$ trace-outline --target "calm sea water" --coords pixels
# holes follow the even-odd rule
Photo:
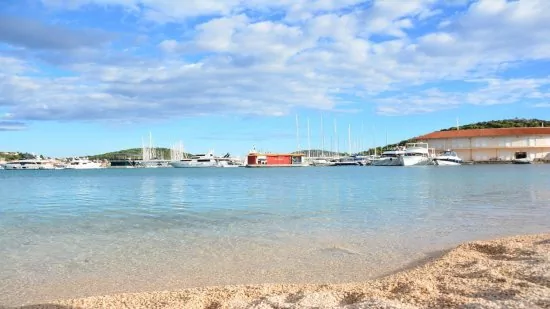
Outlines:
[[[548,232],[550,225],[550,165],[489,165],[480,166],[404,168],[394,167],[360,167],[253,169],[132,169],[29,171],[0,171],[0,305],[12,305],[60,298],[119,292],[185,288],[194,286],[275,282],[337,282],[369,279],[397,269],[434,251],[448,248],[464,241],[525,233]]]

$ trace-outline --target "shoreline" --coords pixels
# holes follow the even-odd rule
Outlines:
[[[35,309],[41,308],[60,309],[77,308],[81,309],[92,308],[256,308],[419,308],[453,308],[463,306],[470,308],[550,308],[550,232],[545,234],[525,235],[501,238],[495,240],[466,242],[452,249],[430,255],[425,258],[377,279],[361,282],[338,284],[285,284],[237,285],[185,289],[181,290],[119,294],[53,301],[47,304],[33,305],[14,308]]]

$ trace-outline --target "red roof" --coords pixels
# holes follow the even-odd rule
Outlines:
[[[550,127],[525,127],[521,128],[517,127],[518,128],[503,128],[481,129],[454,130],[450,131],[438,131],[434,132],[421,136],[417,137],[417,139],[422,140],[436,139],[453,138],[487,137],[506,136],[514,136],[537,135],[550,135]]]

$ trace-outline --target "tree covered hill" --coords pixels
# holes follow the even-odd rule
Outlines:
[[[132,148],[101,154],[88,156],[89,159],[96,160],[106,160],[127,159],[142,159],[142,148]],[[158,159],[171,159],[170,154],[170,149],[166,148],[158,147],[160,148],[155,148]],[[190,156],[192,155],[187,153],[186,155]]]
[[[496,120],[483,122],[479,122],[462,126],[458,126],[460,130],[476,129],[501,128],[524,127],[539,127],[543,126],[546,127],[550,127],[550,121],[537,119],[524,119],[516,118],[514,119]],[[440,130],[441,131],[446,131],[457,130],[457,126],[449,128]]]

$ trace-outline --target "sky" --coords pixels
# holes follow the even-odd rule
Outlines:
[[[167,147],[181,140],[187,152],[198,153],[213,150],[219,154],[243,155],[254,146],[261,151],[282,152],[308,147],[352,151],[395,142],[459,124],[507,118],[550,119],[550,0],[445,0],[278,0],[2,0],[0,7],[0,151],[22,151],[60,157],[90,155],[140,146],[152,134],[154,145]]]

